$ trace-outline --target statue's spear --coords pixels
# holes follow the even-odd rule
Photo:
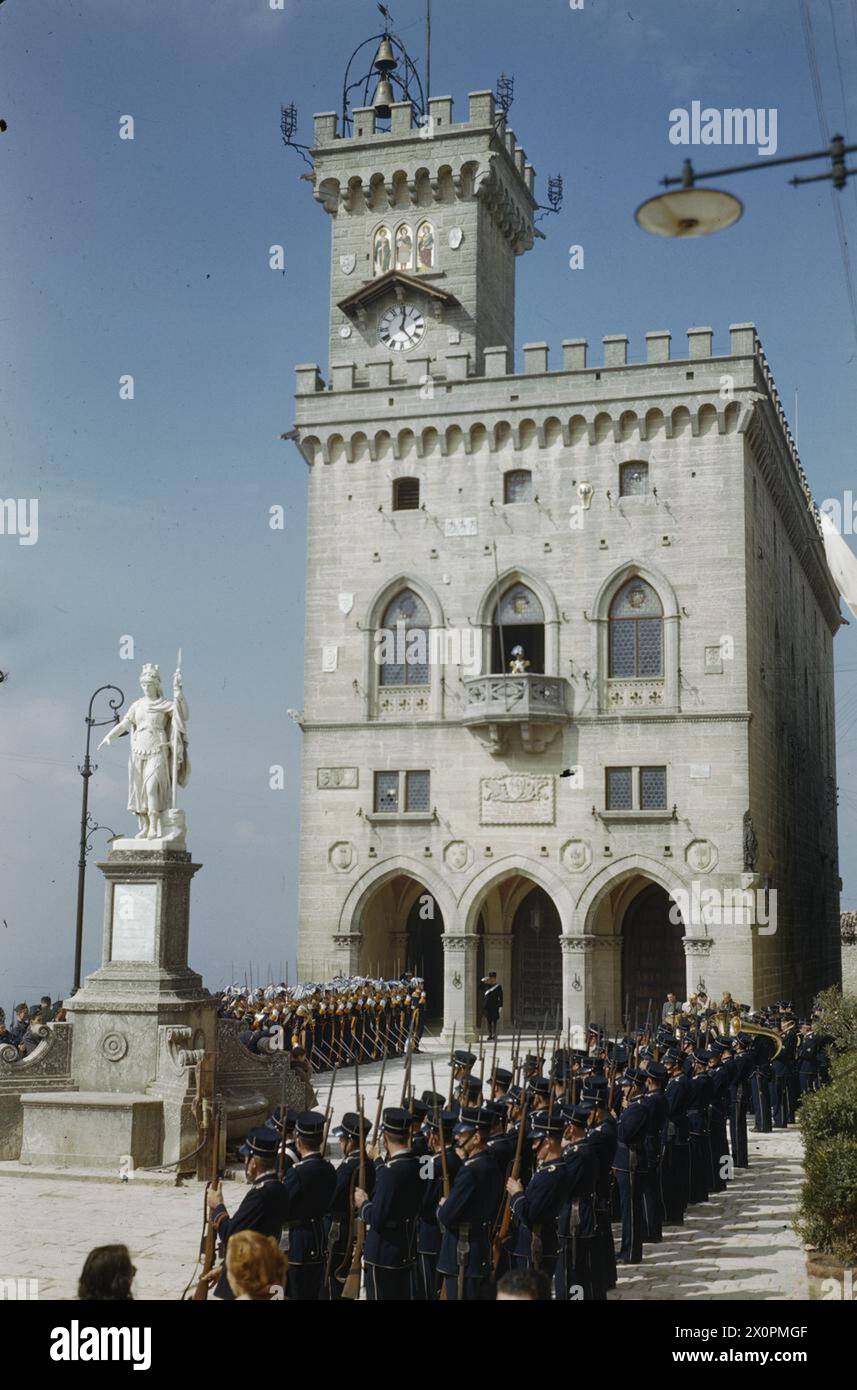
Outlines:
[[[174,718],[172,730],[172,810],[177,809],[177,772],[179,732]],[[176,671],[180,676],[181,670],[181,662],[182,654],[180,648],[177,657]]]

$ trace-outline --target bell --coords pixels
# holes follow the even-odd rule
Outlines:
[[[391,43],[388,36],[384,35],[381,40],[377,54],[373,65],[377,71],[383,75],[394,69],[397,65],[397,60],[393,51]]]
[[[388,119],[391,114],[390,107],[394,100],[394,94],[390,81],[386,76],[382,76],[378,83],[372,103],[376,116],[381,119]]]

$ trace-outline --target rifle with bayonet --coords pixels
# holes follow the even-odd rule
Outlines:
[[[493,1242],[492,1254],[493,1258],[493,1267],[496,1273],[503,1255],[504,1248],[508,1241],[511,1224],[511,1196],[507,1193],[505,1198],[502,1217]],[[515,1180],[519,1180],[529,1101],[526,1091],[522,1098],[521,1112],[519,1118],[515,1152],[510,1175]]]
[[[200,1251],[203,1263],[202,1270],[193,1295],[193,1301],[206,1301],[214,1270],[217,1234],[208,1205],[208,1193],[219,1185],[221,1170],[222,1098],[218,1095],[211,1104],[204,1102],[204,1111],[209,1110],[209,1121],[207,1127],[208,1165],[208,1178],[205,1185],[204,1198],[205,1222]]]
[[[358,1212],[354,1220],[355,1234],[349,1270],[343,1287],[342,1298],[352,1300],[359,1299],[362,1256],[365,1239],[365,1223]],[[350,1212],[354,1212],[353,1200],[355,1187],[366,1190],[366,1156],[364,1107],[363,1096],[358,1096],[359,1136],[359,1161],[356,1182],[352,1181],[349,1190]]]

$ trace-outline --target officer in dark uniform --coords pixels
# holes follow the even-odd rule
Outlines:
[[[438,1219],[443,1234],[437,1268],[443,1278],[447,1301],[485,1298],[492,1268],[491,1224],[499,1207],[503,1186],[503,1172],[487,1148],[488,1136],[495,1118],[485,1107],[473,1108],[463,1107],[454,1131],[457,1149],[463,1163],[455,1178],[448,1198],[438,1206]]]
[[[818,1060],[821,1049],[821,1044],[814,1031],[812,1022],[807,1019],[802,1019],[799,1026],[800,1033],[796,1050],[796,1066],[799,1090],[801,1097],[807,1092],[819,1089],[819,1069]]]
[[[599,1286],[604,1292],[615,1287],[617,1282],[616,1254],[611,1222],[611,1197],[613,1178],[612,1168],[618,1141],[618,1129],[617,1122],[609,1107],[610,1086],[606,1078],[584,1082],[581,1105],[592,1110],[586,1129],[586,1145],[596,1156],[595,1193],[595,1213],[596,1235],[594,1254]]]
[[[354,1194],[360,1166],[361,1116],[355,1112],[345,1112],[340,1123],[332,1132],[340,1145],[344,1159],[336,1169],[336,1183],[325,1227],[327,1251],[323,1295],[328,1300],[339,1300],[349,1272],[353,1246]],[[364,1164],[366,1188],[371,1197],[375,1184],[375,1167],[367,1160]],[[362,1123],[364,1146],[367,1135],[365,1116]]]
[[[484,988],[483,999],[483,1014],[487,1027],[487,1036],[489,1040],[495,1039],[497,1035],[497,1027],[501,1010],[503,1006],[503,990],[497,979],[496,971],[490,971],[481,981]]]
[[[558,1217],[559,1251],[555,1281],[557,1300],[580,1299],[586,1302],[606,1299],[606,1267],[600,1257],[597,1223],[596,1192],[600,1160],[597,1146],[588,1142],[595,1116],[594,1102],[582,1102],[561,1107],[564,1128],[563,1163],[566,1177],[565,1198]]]
[[[735,1167],[745,1168],[749,1167],[747,1131],[747,1112],[751,1092],[750,1079],[755,1066],[752,1050],[747,1045],[752,1042],[752,1036],[739,1032],[732,1041],[732,1067],[729,1084],[729,1129],[730,1149]]]
[[[288,1253],[287,1295],[290,1300],[318,1300],[321,1292],[325,1266],[325,1244],[324,1217],[330,1208],[336,1186],[335,1169],[321,1154],[326,1119],[319,1113],[310,1111],[299,1114],[296,1124],[296,1146],[300,1160],[287,1170],[282,1184],[285,1201],[286,1230],[283,1237],[288,1236]]]
[[[690,1154],[690,1204],[708,1201],[713,1186],[711,1151],[709,1132],[709,1115],[712,1092],[712,1081],[707,1069],[711,1055],[707,1049],[701,1049],[692,1054],[693,1073],[690,1078],[691,1091],[687,1111],[689,1126]]]
[[[682,1225],[686,1208],[690,1199],[690,1153],[689,1124],[687,1112],[691,1097],[691,1082],[684,1072],[680,1050],[675,1046],[664,1053],[662,1063],[666,1070],[668,1079],[664,1091],[666,1114],[662,1134],[662,1191],[665,1223]]]
[[[437,1271],[437,1262],[441,1245],[441,1231],[437,1220],[438,1206],[443,1194],[443,1176],[444,1162],[441,1156],[441,1129],[443,1133],[443,1147],[445,1151],[445,1164],[450,1187],[463,1161],[454,1147],[453,1132],[459,1112],[440,1108],[427,1114],[423,1127],[432,1159],[431,1175],[422,1182],[424,1194],[420,1212],[417,1241],[417,1296],[422,1301],[438,1299],[440,1291],[440,1281]]]
[[[520,1269],[541,1270],[553,1279],[559,1252],[558,1219],[565,1200],[567,1171],[562,1159],[561,1142],[566,1123],[559,1109],[537,1111],[533,1119],[532,1145],[535,1166],[533,1174],[526,1186],[519,1180],[510,1176],[506,1181],[506,1190],[511,1199],[510,1205],[514,1226],[511,1252],[513,1267]]]
[[[642,1259],[643,1231],[643,1191],[640,1181],[640,1171],[645,1169],[646,1161],[644,1142],[648,1121],[648,1112],[643,1101],[646,1073],[641,1069],[632,1069],[622,1077],[623,1102],[617,1128],[617,1147],[613,1162],[613,1170],[619,1194],[622,1226],[622,1237],[618,1260],[621,1264],[639,1264]]]
[[[794,1081],[795,1059],[798,1035],[794,1025],[794,1016],[787,1012],[781,1015],[783,1044],[781,1051],[771,1062],[772,1078],[769,1084],[769,1090],[773,1125],[778,1128],[786,1128],[793,1115],[791,1104]]]
[[[667,1108],[664,1091],[667,1074],[665,1066],[656,1060],[649,1060],[645,1069],[646,1081],[645,1102],[648,1114],[648,1120],[644,1142],[646,1161],[644,1173],[640,1175],[643,1189],[644,1242],[661,1243],[663,1236],[662,1230],[664,1215],[661,1166],[663,1129],[667,1121]]]
[[[245,1175],[250,1189],[231,1218],[222,1200],[221,1184],[213,1184],[209,1189],[207,1200],[210,1220],[216,1231],[219,1243],[219,1252],[223,1268],[213,1296],[230,1301],[234,1298],[225,1271],[226,1250],[230,1237],[238,1232],[248,1230],[280,1240],[287,1209],[283,1188],[276,1174],[278,1139],[276,1133],[264,1125],[250,1131],[238,1152],[245,1157]]]
[[[410,1301],[414,1295],[413,1287],[417,1223],[424,1195],[424,1185],[420,1172],[420,1160],[410,1150],[409,1141],[411,1117],[407,1110],[398,1107],[384,1109],[381,1130],[387,1158],[376,1167],[374,1193],[370,1201],[368,1193],[358,1187],[354,1193],[354,1201],[366,1226],[364,1250],[365,1283],[367,1299],[371,1301]]]

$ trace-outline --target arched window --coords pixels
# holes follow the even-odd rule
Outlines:
[[[659,678],[664,674],[663,651],[663,608],[657,594],[647,582],[635,576],[623,585],[613,599],[609,614],[609,676],[614,679]]]
[[[409,271],[413,268],[414,243],[412,229],[406,224],[401,224],[396,231],[395,260],[395,269]]]
[[[627,496],[644,495],[648,493],[648,463],[635,461],[623,463],[620,467],[620,496]]]
[[[403,477],[393,480],[393,497],[392,506],[395,511],[420,509],[420,479],[413,477]]]
[[[391,269],[392,261],[392,246],[390,230],[385,226],[380,226],[374,234],[373,247],[373,267],[375,275],[382,275]]]
[[[504,502],[508,504],[512,503],[527,502],[532,500],[532,474],[528,469],[508,470],[504,475]]]
[[[429,641],[430,619],[428,608],[420,597],[410,588],[399,592],[384,611],[376,638],[376,656],[379,666],[379,682],[381,686],[427,686],[429,682]]]
[[[534,592],[522,583],[516,582],[504,591],[493,611],[492,654],[492,672],[497,673],[511,670],[515,663],[519,669],[535,673],[543,673],[545,652],[544,612],[540,601]],[[521,647],[522,654],[515,653],[515,649]]]
[[[421,271],[432,270],[435,264],[435,234],[431,223],[425,220],[418,226],[416,243],[417,247],[417,269]]]

